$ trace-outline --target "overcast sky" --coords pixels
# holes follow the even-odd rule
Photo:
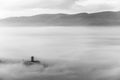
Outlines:
[[[119,11],[120,9],[120,0],[0,0],[0,18],[4,17],[15,16],[28,16],[37,14],[50,13],[74,13],[89,12],[91,13],[92,12],[109,11]]]

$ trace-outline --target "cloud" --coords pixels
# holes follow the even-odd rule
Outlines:
[[[119,10],[113,6],[105,4],[95,4],[97,5],[92,5],[82,6],[74,5],[72,8],[73,12],[79,12],[77,13],[81,12],[85,12],[92,13],[96,12],[109,11],[114,11]]]
[[[79,0],[9,0],[11,1],[5,0],[0,0],[1,5],[0,3],[1,6],[0,7],[1,7],[5,9],[26,9],[41,8],[45,8],[60,9],[64,9],[68,8],[72,5],[77,1]]]
[[[118,80],[120,79],[119,75],[120,71],[120,65],[116,63],[110,62],[104,62],[104,61],[100,63],[101,62],[91,62],[89,59],[89,62],[79,61],[80,60],[76,61],[64,61],[64,62],[60,60],[60,61],[55,60],[57,61],[49,63],[51,65],[46,68],[45,68],[41,65],[36,65],[26,66],[22,64],[24,63],[7,64],[1,64],[0,69],[0,80],[52,80],[57,79],[64,80],[68,79],[73,80],[81,80],[79,79],[84,80]]]
[[[86,0],[84,1],[78,1],[72,6],[72,10],[76,12],[94,12],[107,11],[116,11],[120,10],[119,5],[120,5],[120,1],[118,0]]]
[[[77,0],[41,0],[40,2],[36,3],[35,2],[36,6],[34,4],[28,5],[26,5],[22,8],[27,8],[25,7],[30,8],[28,7],[35,8],[46,8],[59,9],[67,9],[71,7],[76,1],[79,1]]]
[[[21,0],[19,4],[17,4],[18,7],[17,8],[27,9],[29,8],[33,8],[31,9],[35,8],[50,9],[59,9],[72,10],[76,10],[76,7],[73,6],[77,6],[77,8],[81,9],[81,13],[83,11],[97,11],[101,10],[99,11],[106,10],[117,10],[119,9],[120,1],[120,0],[113,0],[115,1],[111,0],[39,0],[33,1],[35,0],[29,0],[23,1]],[[22,4],[20,3],[23,2]],[[13,6],[14,7],[17,5]]]
[[[59,12],[68,13],[74,13],[78,12],[76,13],[87,12],[93,12],[108,11],[119,11],[120,9],[120,0],[0,0],[0,17],[3,16],[10,16],[16,14],[15,17],[18,13],[18,16],[22,15],[23,16],[27,14],[32,14],[32,15],[36,13],[36,11],[38,11],[37,14],[40,13],[38,14],[45,12],[49,13],[53,12],[52,13],[56,12],[61,13]],[[20,14],[21,13],[23,14]]]
[[[0,7],[4,9],[11,10],[27,9],[37,9],[35,8],[39,9],[37,8],[42,9],[60,9],[73,10],[75,9],[76,11],[79,7],[80,10],[85,9],[84,11],[94,9],[101,10],[101,9],[103,10],[104,8],[109,10],[114,8],[115,10],[117,6],[117,8],[119,8],[120,2],[119,0],[8,0],[10,1],[6,0],[0,0]]]

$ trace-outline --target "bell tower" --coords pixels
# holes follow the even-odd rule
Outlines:
[[[31,56],[31,62],[32,62],[36,61],[34,60],[34,56]]]

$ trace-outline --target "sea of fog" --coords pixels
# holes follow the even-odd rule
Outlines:
[[[0,27],[0,56],[1,60],[4,59],[13,59],[18,60],[16,59],[26,60],[30,58],[30,56],[35,56],[36,59],[41,60],[47,64],[49,65],[46,68],[41,65],[39,65],[25,66],[21,60],[21,62],[9,63],[0,63],[0,80],[120,80],[120,31],[120,27],[105,27],[101,26],[91,27],[66,27],[60,26],[62,27],[55,26],[57,27]]]

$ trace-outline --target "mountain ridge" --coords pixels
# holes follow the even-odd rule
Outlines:
[[[92,13],[88,14],[90,13],[86,13],[70,14],[65,14],[61,13],[57,14],[42,14],[31,16],[14,17],[13,17],[2,19],[1,18],[0,23],[5,25],[12,26],[119,26],[120,24],[120,12],[105,11],[105,12]]]

